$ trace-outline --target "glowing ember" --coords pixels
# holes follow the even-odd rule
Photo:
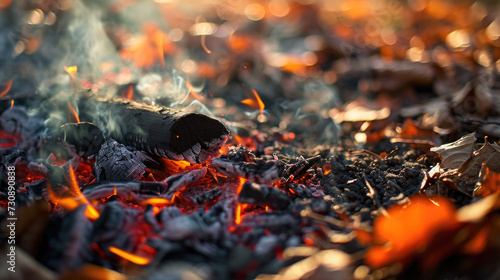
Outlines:
[[[237,190],[238,195],[241,191],[244,184],[247,180],[245,178],[241,177],[239,177],[239,184]]]
[[[164,206],[172,204],[174,200],[175,196],[175,194],[170,201],[169,199],[154,197],[155,198],[150,198],[142,202],[141,204],[144,205],[150,204],[154,206]]]
[[[235,220],[236,225],[237,224],[240,224],[242,219],[241,217],[242,205],[240,204],[239,203],[236,209]]]
[[[77,66],[65,66],[63,67],[66,72],[70,75],[72,82],[76,81],[75,80],[75,73],[76,73],[78,69]]]
[[[14,106],[14,100],[11,100],[11,104],[10,108],[13,108]]]
[[[2,97],[7,94],[10,90],[12,85],[12,81],[14,80],[10,79],[10,80],[6,82],[1,86],[4,88],[0,93],[0,97]]]
[[[133,263],[140,265],[146,265],[150,263],[151,261],[151,259],[133,254],[122,250],[118,248],[114,247],[110,246],[112,247],[109,247],[109,251]]]
[[[125,93],[125,98],[132,101],[134,100],[133,98],[134,88],[133,84],[130,84],[127,88],[126,95]]]
[[[17,141],[18,137],[15,135],[11,135],[7,134],[3,131],[0,131],[0,148],[9,148],[14,147],[17,145]]]

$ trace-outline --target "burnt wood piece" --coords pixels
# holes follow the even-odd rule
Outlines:
[[[143,163],[133,152],[129,150],[122,144],[117,143],[114,139],[109,139],[102,145],[98,154],[97,154],[94,166],[97,181],[135,181],[140,179],[144,175],[146,166]]]
[[[113,138],[119,142],[145,151],[154,155],[175,160],[184,160],[194,163],[202,163],[209,159],[220,155],[219,149],[224,145],[228,138],[229,131],[223,123],[216,119],[202,114],[177,111],[163,106],[154,106],[118,98],[108,100],[90,97],[81,101],[83,111],[88,115],[81,118],[89,119],[101,129],[107,138]]]
[[[279,179],[283,169],[284,164],[280,161],[269,161],[259,160],[255,162],[235,162],[227,159],[217,158],[212,161],[212,165],[217,171],[223,175],[233,177],[242,177],[250,181],[258,183],[270,184]]]
[[[167,191],[167,184],[164,182],[144,182],[106,182],[88,185],[83,188],[83,195],[90,200],[97,200],[115,195],[123,198],[127,201],[138,204],[147,199],[158,196]]]
[[[78,154],[82,156],[90,156],[96,154],[99,150],[101,146],[104,142],[104,139],[101,130],[95,125],[91,123],[87,122],[81,122],[79,123],[69,123],[61,126],[57,131],[55,136],[56,140],[63,141],[68,147],[72,149]]]
[[[264,207],[267,206],[274,209],[284,209],[290,204],[290,200],[288,196],[277,189],[266,186],[248,182],[244,183],[244,184],[238,197],[239,202],[244,203],[262,206]]]

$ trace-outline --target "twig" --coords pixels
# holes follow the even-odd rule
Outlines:
[[[383,206],[378,197],[378,194],[374,188],[370,184],[365,176],[363,176],[364,178],[365,184],[367,187],[369,191],[368,196],[369,197],[374,201],[376,206],[378,207],[380,212],[385,216],[389,217],[389,215],[387,211]]]

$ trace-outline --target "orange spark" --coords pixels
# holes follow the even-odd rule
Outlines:
[[[75,74],[77,71],[77,67],[76,65],[74,66],[65,66],[63,67],[66,72],[70,75],[72,82],[76,81],[75,80]]]
[[[140,265],[146,265],[150,263],[151,261],[151,259],[133,254],[122,250],[118,248],[114,247],[110,246],[112,247],[109,247],[109,251],[133,263]]]
[[[241,216],[242,206],[241,204],[238,204],[236,211],[235,222],[236,224],[240,224],[242,220]]]
[[[0,96],[1,97],[2,97],[7,94],[10,90],[12,85],[13,79],[10,79],[1,86],[5,88],[1,91]]]
[[[79,117],[76,111],[69,101],[68,102],[68,107],[74,120],[77,122],[75,123],[79,123],[80,121]]]
[[[14,104],[14,100],[11,100],[11,104],[10,108],[13,108]]]

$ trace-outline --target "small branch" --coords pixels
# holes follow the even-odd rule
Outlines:
[[[387,211],[383,206],[378,197],[378,193],[376,191],[370,184],[365,176],[363,176],[364,178],[365,184],[367,187],[369,191],[368,196],[369,197],[373,200],[375,204],[379,209],[380,212],[385,216],[390,217]]]

